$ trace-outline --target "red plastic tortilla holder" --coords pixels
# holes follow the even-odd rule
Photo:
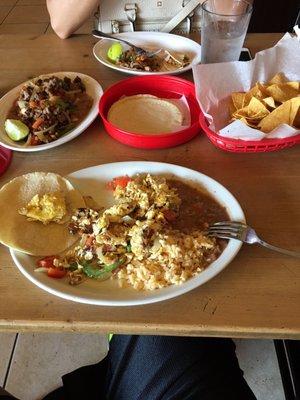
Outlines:
[[[4,173],[10,164],[12,156],[12,151],[4,147],[0,146],[0,176]]]

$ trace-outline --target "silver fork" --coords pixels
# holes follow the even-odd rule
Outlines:
[[[104,38],[115,41],[118,41],[126,44],[135,50],[136,53],[140,55],[144,53],[147,57],[151,57],[157,54],[162,51],[162,48],[158,49],[154,51],[148,51],[142,48],[135,45],[128,41],[105,33],[98,30],[93,30],[92,33],[93,36],[99,38]]]
[[[281,253],[290,256],[300,258],[300,252],[297,252],[284,249],[278,247],[270,244],[260,239],[256,233],[254,229],[242,222],[234,221],[226,221],[222,222],[218,222],[209,226],[209,227],[204,233],[209,236],[212,236],[225,239],[234,239],[239,240],[245,243],[252,244],[256,243],[261,245],[267,248]]]

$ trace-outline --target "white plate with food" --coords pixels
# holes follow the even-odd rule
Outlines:
[[[185,37],[168,33],[156,32],[127,32],[114,35],[117,39],[119,37],[145,49],[145,50],[154,51],[162,48],[162,52],[152,57],[141,60],[131,48],[125,44],[121,44],[121,47],[117,48],[111,59],[108,53],[113,43],[121,43],[116,40],[116,42],[109,39],[102,39],[96,43],[93,49],[94,55],[99,62],[110,68],[124,73],[136,75],[154,75],[179,74],[188,71],[195,65],[199,64],[201,60],[201,46],[196,42]]]
[[[58,235],[63,239],[44,242],[32,246],[29,237],[26,244],[22,244],[22,236],[13,234],[11,230],[0,228],[0,241],[8,233],[5,244],[23,251],[10,249],[13,260],[22,273],[37,286],[57,296],[74,301],[89,304],[111,306],[125,306],[152,303],[173,298],[199,287],[222,271],[235,257],[241,246],[241,242],[234,240],[226,242],[207,237],[201,232],[209,223],[224,219],[245,221],[244,214],[238,202],[228,190],[211,178],[198,172],[176,165],[153,162],[122,162],[92,167],[74,172],[66,177],[72,184],[68,184],[67,199],[73,185],[82,195],[91,196],[94,201],[89,200],[89,206],[94,211],[80,210],[75,213],[68,226],[73,235],[79,231],[81,238],[75,249],[56,257],[56,261],[23,253],[55,255],[55,246],[61,246],[67,239],[65,230]],[[26,220],[23,213],[15,217],[19,224],[35,224],[39,222]],[[37,192],[26,189],[27,200]],[[13,206],[16,210],[27,205],[23,202]],[[0,192],[0,210],[3,203],[3,188]],[[47,235],[51,235],[50,226],[46,225]],[[59,233],[64,224],[54,228]],[[72,201],[81,201],[77,194]],[[42,240],[40,229],[44,228],[39,226],[39,234]],[[27,174],[26,182],[28,186],[29,179]],[[117,188],[112,192],[111,187]],[[108,188],[110,182],[114,183]]]
[[[102,87],[96,80],[87,75],[74,72],[58,72],[50,74],[39,76],[21,84],[10,91],[0,99],[0,145],[15,151],[28,152],[42,151],[56,147],[73,139],[79,135],[94,121],[98,114],[98,103],[103,93]]]

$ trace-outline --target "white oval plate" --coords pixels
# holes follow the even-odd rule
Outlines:
[[[93,104],[88,114],[80,124],[70,131],[58,139],[50,143],[34,146],[26,146],[10,139],[6,133],[4,128],[4,124],[8,113],[12,106],[14,101],[18,98],[20,90],[24,84],[28,82],[24,82],[7,93],[0,100],[0,144],[3,146],[12,150],[23,152],[34,152],[46,150],[59,146],[73,139],[81,134],[96,118],[98,114],[98,103],[103,93],[103,90],[101,86],[96,80],[89,76],[84,74],[73,72],[56,72],[49,74],[41,75],[40,77],[54,76],[61,77],[67,76],[73,79],[77,76],[81,78],[85,85],[87,94],[93,99]],[[33,79],[39,78],[37,77]]]
[[[107,39],[102,39],[96,43],[93,49],[93,53],[97,60],[104,65],[112,69],[129,74],[136,75],[162,75],[179,74],[188,71],[195,65],[199,64],[201,60],[201,46],[196,42],[190,39],[177,35],[159,32],[124,32],[113,36],[119,37],[129,41],[136,45],[149,50],[161,48],[165,49],[171,52],[177,52],[185,54],[190,58],[190,64],[183,68],[172,71],[150,72],[144,71],[140,71],[115,65],[107,59],[107,51],[114,41]],[[124,49],[128,49],[127,45],[122,44]]]
[[[68,285],[67,279],[53,279],[42,273],[34,272],[36,258],[10,249],[11,256],[19,269],[27,278],[39,287],[57,296],[70,300],[82,303],[107,306],[121,306],[138,305],[157,302],[176,297],[200,286],[221,272],[232,260],[236,255],[241,247],[241,242],[234,240],[230,240],[220,257],[205,270],[195,277],[178,286],[173,286],[153,291],[139,291],[129,288],[119,288],[117,280],[109,280],[102,282],[94,280],[88,280],[77,286]],[[244,214],[238,202],[228,190],[211,178],[198,172],[176,165],[154,162],[146,162],[124,162],[101,165],[77,171],[66,177],[85,195],[91,195],[100,204],[106,207],[112,205],[112,193],[106,189],[107,182],[118,176],[126,174],[130,176],[139,173],[164,174],[172,174],[179,178],[186,180],[192,180],[206,188],[217,201],[225,207],[231,219],[241,221],[245,220]]]

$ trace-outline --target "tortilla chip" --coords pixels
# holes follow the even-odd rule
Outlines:
[[[292,125],[296,126],[297,125],[294,125],[298,123],[297,118],[299,113],[300,105],[300,97],[297,97],[290,100],[291,105],[290,114],[290,120],[289,124]]]
[[[248,110],[247,108],[243,108],[243,109],[238,110],[231,115],[235,118],[239,118],[238,119],[243,117],[247,117],[248,115]]]
[[[257,97],[252,97],[247,107],[248,111],[248,116],[253,117],[258,117],[258,115],[262,118],[270,113],[269,112],[269,111],[262,101],[256,98]]]
[[[300,94],[299,89],[299,82],[285,82],[287,83],[271,85],[266,88],[267,91],[270,97],[271,96],[277,102],[283,103],[295,97],[296,97]]]
[[[300,83],[297,81],[290,81],[288,82],[287,82],[284,84],[281,85],[284,86],[290,87],[298,91],[298,94],[300,94]]]
[[[269,96],[269,94],[263,90],[261,86],[258,83],[248,91],[245,95],[245,99],[244,106],[248,105],[253,97],[257,97],[256,98],[261,100],[262,99]]]
[[[247,119],[243,117],[239,119],[241,120],[240,121],[251,127],[255,129],[257,129],[257,125],[252,123],[252,122]]]
[[[231,117],[232,117],[236,110],[236,108],[233,103],[232,98],[229,104],[229,113]]]
[[[300,108],[299,106],[298,111],[295,117],[293,122],[293,126],[300,129]]]
[[[278,73],[267,83],[270,85],[275,84],[279,84],[287,82],[287,78],[285,76],[282,72]]]
[[[277,108],[271,112],[268,116],[261,120],[258,126],[260,127],[263,132],[268,133],[279,126],[279,125],[284,124],[292,125],[295,119],[298,114],[298,111],[300,103],[300,97],[285,102]]]
[[[278,73],[267,83],[258,82],[247,92],[236,92],[232,93],[229,109],[232,120],[240,120],[247,125],[267,133],[270,132],[278,126],[285,123],[291,126],[300,127],[300,82],[294,81],[288,81],[283,73]]]
[[[231,116],[235,119],[246,119],[250,124],[254,125],[258,124],[262,118],[266,117],[270,112],[262,102],[254,97],[250,101],[249,105],[239,110],[235,111]]]
[[[252,117],[247,116],[238,114],[235,114],[232,120],[240,120],[249,126],[250,126],[257,129],[257,126],[263,118],[264,116],[265,118],[265,114],[258,114]]]
[[[232,102],[236,110],[241,109],[245,106],[245,97],[246,93],[242,92],[234,92],[231,94]]]
[[[262,101],[265,105],[266,106],[272,109],[276,108],[276,105],[274,100],[273,97],[267,97],[262,100]]]

